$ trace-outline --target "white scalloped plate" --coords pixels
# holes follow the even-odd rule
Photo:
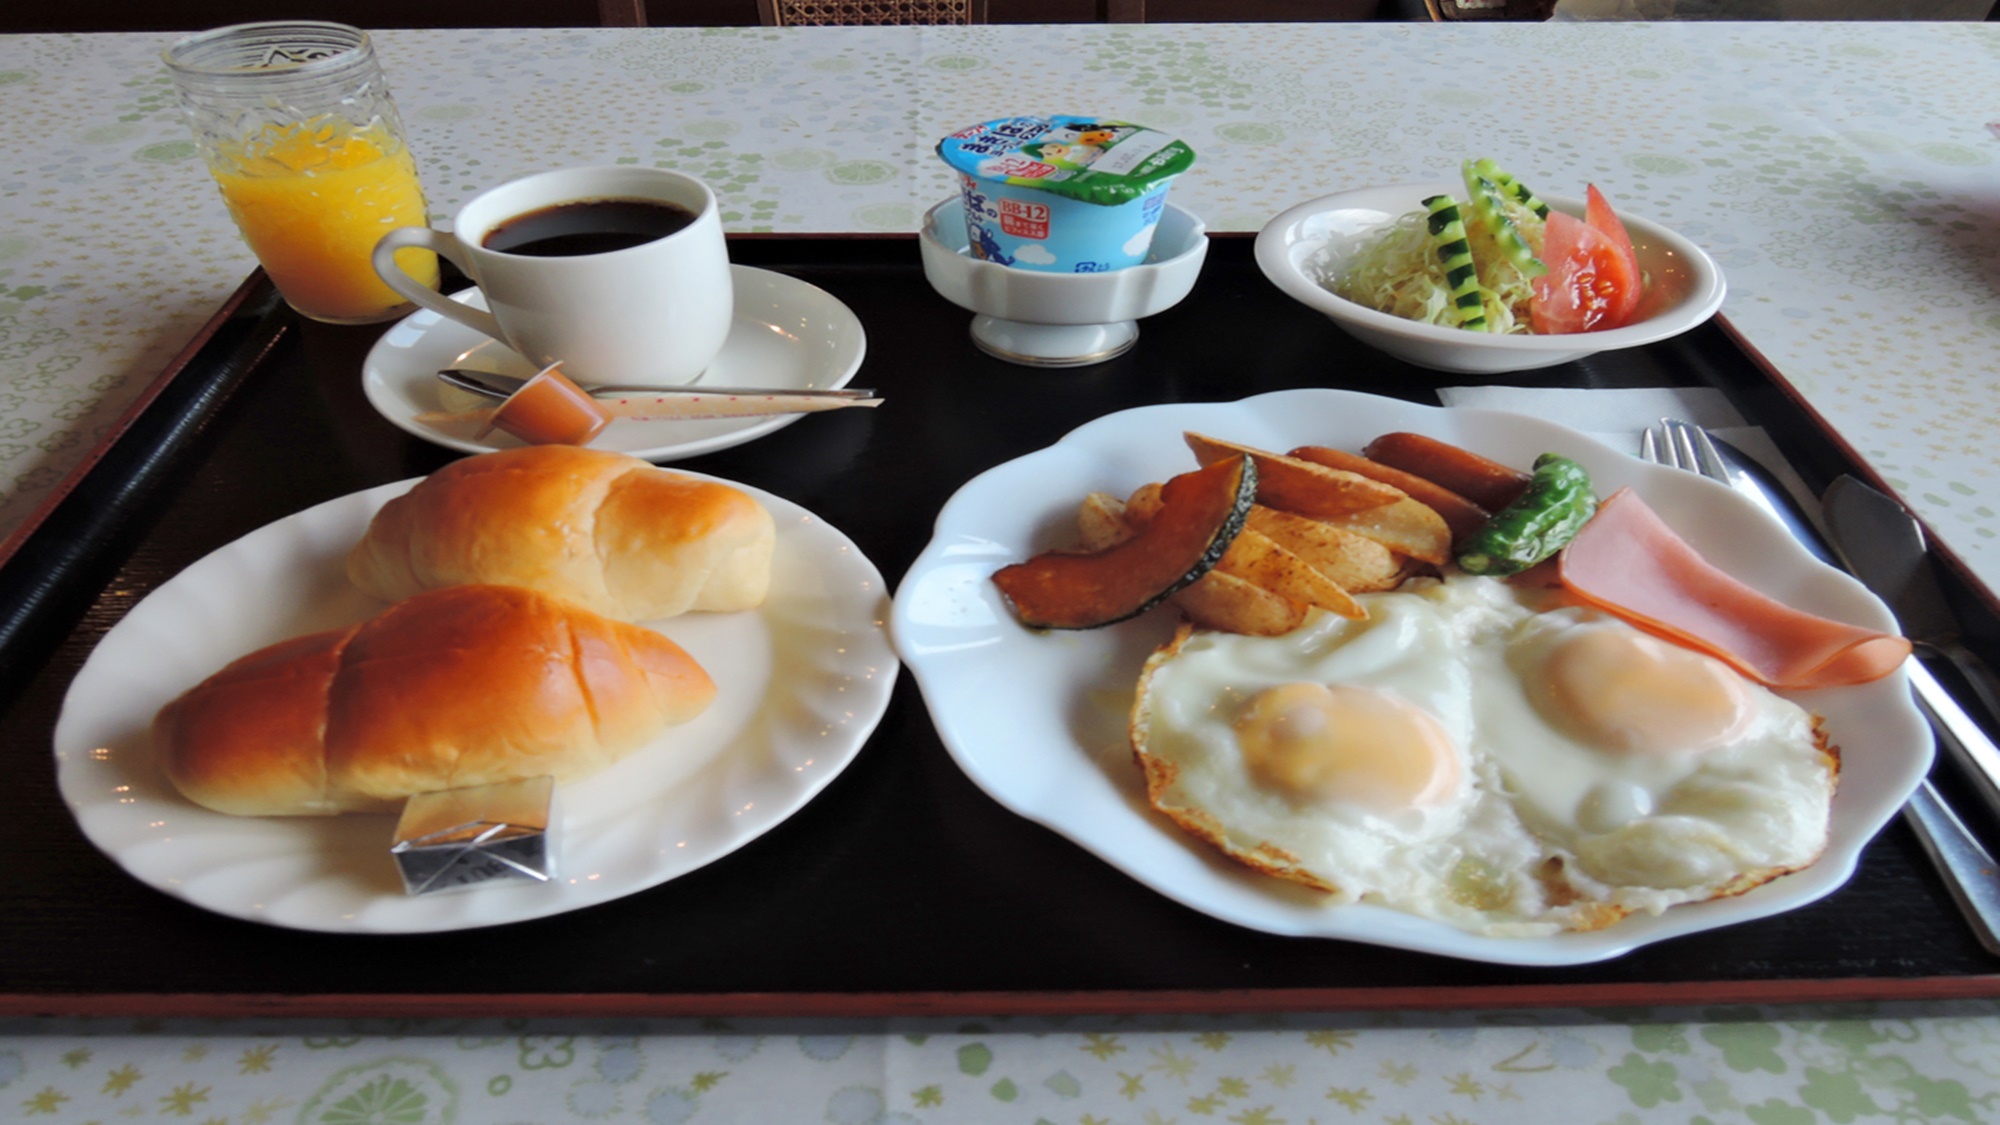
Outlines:
[[[718,682],[718,698],[703,715],[599,774],[560,788],[557,880],[549,885],[515,884],[419,897],[405,896],[388,849],[395,817],[247,818],[213,813],[182,798],[158,771],[148,731],[157,708],[237,656],[281,639],[362,620],[382,607],[347,584],[343,559],[379,506],[417,483],[409,480],[337,498],[264,527],[210,554],[152,592],[105,635],[70,688],[54,735],[60,790],[87,837],[133,876],[164,892],[218,913],[295,929],[337,932],[414,933],[489,926],[567,912],[642,891],[719,859],[778,825],[828,784],[855,756],[884,713],[899,667],[882,626],[887,588],[879,572],[845,535],[792,502],[740,484],[770,510],[779,528],[770,596],[756,611],[691,615],[650,623],[688,650]]]
[[[1633,917],[1601,931],[1532,939],[1489,938],[1370,904],[1327,907],[1313,893],[1223,860],[1149,809],[1126,737],[1127,715],[1142,660],[1173,631],[1172,613],[1155,613],[1098,631],[1033,632],[1015,623],[988,579],[994,570],[1044,549],[1074,543],[1074,505],[1089,490],[1120,494],[1195,466],[1180,436],[1187,429],[1272,450],[1321,443],[1355,450],[1385,431],[1423,432],[1507,463],[1525,465],[1545,450],[1565,453],[1586,465],[1603,495],[1628,484],[1711,561],[1763,592],[1803,609],[1889,631],[1896,629],[1890,610],[1853,579],[1814,560],[1778,525],[1729,489],[1686,472],[1650,465],[1565,427],[1512,413],[1432,407],[1345,391],[1299,389],[1228,403],[1159,405],[1116,413],[1086,424],[1049,447],[997,467],[967,483],[940,511],[934,538],[898,587],[890,627],[897,647],[918,683],[946,747],[973,781],[1014,812],[1048,826],[1170,898],[1226,921],[1277,934],[1337,938],[1496,963],[1559,966],[1604,960],[1653,942],[1777,914],[1822,898],[1850,878],[1863,846],[1896,814],[1929,768],[1933,746],[1902,673],[1858,687],[1791,695],[1823,717],[1844,758],[1828,849],[1816,865],[1740,896]]]

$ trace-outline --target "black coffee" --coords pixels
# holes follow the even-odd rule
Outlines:
[[[677,232],[694,222],[694,212],[675,204],[652,200],[618,199],[592,199],[559,204],[522,214],[499,224],[486,234],[481,244],[487,249],[525,256],[575,256],[605,253],[641,245]]]

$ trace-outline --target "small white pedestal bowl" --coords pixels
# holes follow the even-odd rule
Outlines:
[[[1164,207],[1148,259],[1139,265],[1101,273],[1066,274],[1013,268],[971,257],[961,200],[955,197],[927,211],[919,238],[927,281],[946,299],[977,314],[971,324],[972,339],[984,352],[1013,363],[1043,367],[1087,366],[1113,358],[1132,348],[1140,332],[1136,320],[1166,310],[1185,298],[1197,279],[1208,248],[1205,224],[1190,213],[1169,203]]]

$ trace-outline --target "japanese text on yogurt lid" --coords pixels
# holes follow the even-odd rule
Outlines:
[[[1116,206],[1140,199],[1193,165],[1195,152],[1183,142],[1164,133],[1128,122],[1066,115],[1008,117],[963,129],[939,141],[938,154],[954,169],[982,180],[1034,189],[1093,204]]]

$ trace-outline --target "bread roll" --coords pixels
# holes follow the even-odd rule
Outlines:
[[[210,809],[237,815],[319,815],[390,808],[410,794],[552,774],[561,782],[593,773],[706,709],[716,690],[707,673],[680,647],[655,631],[605,618],[532,591],[500,586],[462,586],[419,594],[356,626],[284,641],[240,658],[165,706],[154,720],[154,745],[169,779],[186,797]]]
[[[536,589],[624,621],[653,620],[693,610],[726,612],[757,606],[767,593],[775,534],[772,518],[757,501],[737,488],[664,470],[622,453],[547,444],[482,454],[449,464],[380,510],[348,559],[348,576],[363,591],[392,602],[425,589],[471,583],[494,583]]]

